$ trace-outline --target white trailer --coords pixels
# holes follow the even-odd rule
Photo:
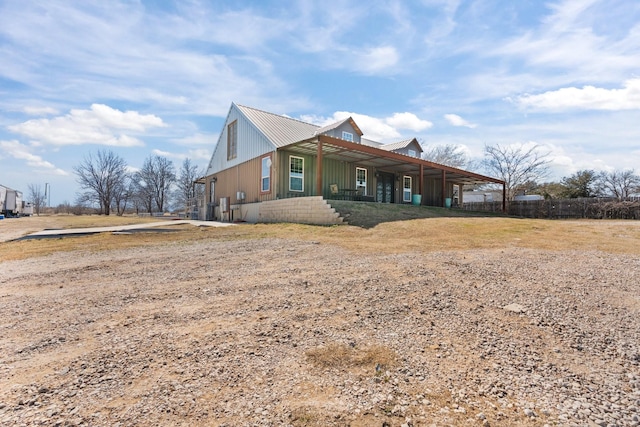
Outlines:
[[[4,213],[5,201],[6,199],[7,187],[0,185],[0,214],[3,213]]]
[[[23,208],[23,193],[19,191],[0,185],[0,213],[8,217],[16,216],[20,216]]]
[[[32,216],[34,212],[33,206],[31,202],[27,202],[23,201],[22,204],[22,208],[21,215],[26,216]]]

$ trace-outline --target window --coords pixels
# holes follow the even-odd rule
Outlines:
[[[411,202],[412,190],[412,178],[409,176],[404,176],[403,179],[403,202]]]
[[[359,190],[359,194],[362,195],[366,195],[367,175],[367,170],[363,168],[356,168],[356,189]]]
[[[417,157],[416,154],[416,150],[410,149],[408,149],[408,155],[412,157]]]
[[[289,191],[297,191],[302,192],[304,189],[304,159],[300,157],[290,156]]]
[[[262,163],[261,170],[261,192],[265,193],[270,191],[270,187],[271,167],[272,163],[271,156],[267,156],[262,158],[261,165]]]
[[[237,120],[228,125],[227,134],[227,160],[235,159],[237,156]]]
[[[352,142],[354,141],[353,134],[349,132],[343,131],[342,134],[342,139],[348,141]]]

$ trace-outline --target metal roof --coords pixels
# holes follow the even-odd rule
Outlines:
[[[349,122],[356,132],[361,136],[364,134],[362,132],[355,122],[352,117],[349,117],[344,119],[326,126],[316,130],[314,135],[318,135],[323,134],[338,127],[347,122]]]
[[[253,108],[236,104],[237,107],[246,117],[250,121],[277,147],[280,148],[298,141],[310,138],[315,133],[319,126],[307,123],[285,116],[267,112]]]
[[[470,184],[491,182],[503,184],[503,181],[490,177],[409,156],[391,151],[395,149],[406,147],[413,139],[406,140],[385,145],[362,137],[362,144],[355,143],[334,138],[324,135],[315,135],[321,127],[288,117],[236,104],[237,108],[278,148],[286,147],[291,151],[312,156],[318,154],[318,144],[319,140],[323,142],[322,157],[356,163],[360,165],[374,167],[379,170],[389,170],[399,173],[419,173],[421,169],[424,177],[440,178],[444,172],[449,181],[464,184]],[[337,125],[345,122],[341,121]]]
[[[361,144],[378,148],[380,148],[383,144],[379,142],[362,137],[361,140]]]
[[[494,183],[503,184],[501,180],[456,168],[451,167],[371,146],[342,140],[323,135],[288,145],[287,150],[300,154],[312,156],[318,154],[318,141],[322,142],[322,158],[334,159],[357,164],[363,166],[373,167],[382,171],[389,171],[402,174],[420,174],[421,168],[423,177],[440,179],[444,172],[448,181],[460,184]]]
[[[420,151],[424,151],[422,149],[415,138],[405,140],[391,143],[387,144],[382,144],[379,148],[389,151],[405,148],[413,142],[415,141],[418,146]]]

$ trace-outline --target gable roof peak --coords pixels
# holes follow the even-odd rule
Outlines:
[[[233,103],[232,105],[260,132],[276,147],[282,147],[292,143],[311,138],[318,126],[311,124],[286,116],[268,112],[251,107],[240,105]]]
[[[390,143],[386,144],[383,144],[381,148],[385,150],[390,151],[396,150],[408,147],[410,145],[415,141],[416,147],[420,152],[423,152],[423,150],[416,138],[412,138],[404,140]]]
[[[358,134],[360,136],[364,135],[351,116],[347,117],[347,118],[340,120],[336,122],[317,129],[314,135],[318,135],[323,134],[340,126],[345,123],[349,122],[353,128]]]

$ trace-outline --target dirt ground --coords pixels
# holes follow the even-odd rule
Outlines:
[[[640,259],[637,254],[584,250],[558,251],[512,246],[450,250],[363,251],[304,236],[247,235],[246,227],[241,238],[230,238],[230,230],[206,229],[196,241],[174,237],[141,246],[100,250],[90,247],[0,262],[0,425],[155,425],[270,426],[589,425],[640,426]],[[411,224],[415,235],[429,235],[429,219]],[[2,240],[25,232],[0,225]],[[350,233],[347,226],[316,233]],[[621,222],[619,234],[624,237],[628,226]]]

